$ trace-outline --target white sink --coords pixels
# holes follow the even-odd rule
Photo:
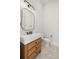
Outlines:
[[[43,36],[42,35],[41,33],[32,33],[34,34],[26,35],[21,35],[20,38],[20,42],[24,44],[24,45],[29,43]]]

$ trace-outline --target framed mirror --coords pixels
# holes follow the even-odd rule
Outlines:
[[[21,11],[21,26],[23,30],[28,31],[33,31],[34,27],[35,20],[35,16],[33,12],[32,11],[25,8],[24,7]]]

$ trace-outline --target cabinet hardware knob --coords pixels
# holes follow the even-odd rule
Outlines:
[[[34,42],[37,44],[39,42]]]
[[[36,48],[37,50],[37,47]]]

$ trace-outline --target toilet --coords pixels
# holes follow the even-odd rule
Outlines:
[[[46,47],[50,47],[51,40],[48,38],[43,38],[43,40],[44,44],[42,44]]]

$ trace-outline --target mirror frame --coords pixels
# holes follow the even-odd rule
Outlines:
[[[21,15],[21,20],[20,24],[21,28],[25,31],[33,31],[35,28],[35,17],[34,13],[30,10],[26,8],[23,8],[21,9],[21,13],[20,17]],[[22,21],[23,13],[23,9],[26,9],[27,11],[32,13],[34,17],[33,28],[31,29],[26,29],[22,27]]]

